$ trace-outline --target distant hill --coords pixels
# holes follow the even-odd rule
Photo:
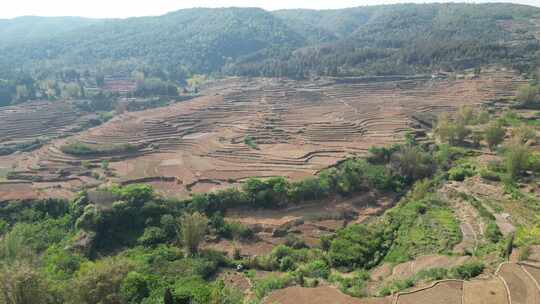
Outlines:
[[[487,63],[510,63],[526,67],[540,57],[540,44],[535,34],[540,33],[540,8],[509,4],[407,4],[363,7],[337,10],[286,10],[271,12],[256,8],[190,9],[173,12],[162,16],[109,20],[98,20],[78,18],[49,18],[27,17],[0,21],[0,71],[7,71],[21,68],[31,70],[64,68],[126,70],[145,68],[158,69],[169,78],[176,79],[192,73],[219,73],[239,75],[305,77],[311,75],[327,75],[408,74],[439,69],[468,68]]]
[[[29,16],[25,17],[20,17],[12,19],[0,19],[0,45],[18,44],[19,43],[35,40],[50,39],[51,37],[94,24],[102,22],[100,19],[92,19],[76,17],[40,17]]]

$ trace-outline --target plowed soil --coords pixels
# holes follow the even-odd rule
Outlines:
[[[447,282],[442,282],[431,288],[407,294],[400,295],[398,299],[398,304],[419,304],[423,303],[436,304],[461,304],[462,302],[463,283],[456,281],[445,281]]]
[[[479,280],[464,282],[463,291],[463,304],[509,304],[506,290],[504,285],[501,280],[496,278],[493,278],[489,280]]]
[[[391,304],[391,298],[378,298],[366,299],[354,298],[344,294],[335,288],[328,286],[322,286],[314,288],[309,288],[297,287],[295,286],[276,291],[272,293],[265,299],[263,303],[268,304],[349,304]]]
[[[540,303],[540,292],[535,284],[527,274],[523,271],[519,265],[515,264],[504,264],[500,269],[499,276],[503,278],[509,288],[512,304],[527,304]]]

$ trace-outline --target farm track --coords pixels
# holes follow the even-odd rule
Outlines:
[[[205,90],[203,97],[161,108],[124,114],[103,125],[62,140],[55,141],[34,152],[0,158],[0,165],[10,162],[15,172],[20,172],[30,180],[37,176],[43,181],[71,178],[86,171],[80,169],[83,160],[98,166],[105,159],[116,176],[108,177],[106,181],[126,183],[149,176],[173,178],[179,182],[168,193],[177,191],[183,197],[187,190],[184,185],[192,184],[198,180],[237,180],[255,176],[284,176],[297,179],[312,175],[348,156],[365,154],[370,146],[399,142],[407,131],[421,131],[422,127],[412,116],[421,113],[437,114],[446,111],[453,111],[463,104],[475,105],[507,98],[525,81],[510,71],[492,69],[484,71],[480,77],[475,79],[435,80],[426,77],[400,80],[382,78],[375,82],[355,81],[345,84],[336,79],[305,82],[271,79],[232,79],[217,83]],[[65,108],[66,121],[59,120],[59,112],[43,113],[35,108],[31,110],[20,110],[21,124],[13,120],[0,120],[0,139],[9,140],[8,133],[22,137],[49,132],[37,122],[46,119],[41,115],[50,115],[52,133],[58,133],[77,117]],[[123,144],[139,146],[138,151],[127,154],[80,157],[64,154],[59,148],[68,141],[77,141],[97,148]],[[221,182],[212,189],[217,189],[229,186],[229,182]],[[2,110],[0,117],[10,117],[9,111]],[[244,142],[248,137],[251,141],[250,146]]]

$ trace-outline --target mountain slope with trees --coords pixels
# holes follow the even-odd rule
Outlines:
[[[46,17],[26,16],[12,19],[0,19],[0,45],[18,44],[19,42],[47,39],[53,36],[63,34],[80,29],[84,27],[103,22],[99,19],[92,19],[77,17]]]
[[[30,93],[40,83],[60,80],[66,82],[65,74],[85,75],[83,80],[102,78],[106,75],[117,75],[133,79],[140,74],[180,85],[195,74],[222,76],[226,75],[306,78],[314,76],[350,76],[430,73],[441,70],[450,71],[479,67],[486,64],[505,64],[528,73],[540,60],[540,8],[510,4],[404,4],[362,7],[337,10],[286,10],[270,12],[257,8],[185,9],[161,16],[120,19],[47,18],[26,17],[0,21],[0,93],[1,105],[29,99],[40,94],[27,94],[28,98],[15,98],[17,87],[25,86]]]

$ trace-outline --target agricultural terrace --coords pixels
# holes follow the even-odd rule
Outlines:
[[[210,191],[234,186],[250,177],[284,176],[294,180],[313,175],[351,155],[363,155],[370,146],[381,146],[402,140],[406,132],[415,132],[420,138],[438,113],[453,111],[462,105],[479,106],[483,104],[503,101],[514,97],[516,88],[525,82],[518,74],[502,68],[485,68],[480,75],[424,76],[403,77],[399,76],[352,78],[324,78],[314,81],[297,81],[280,79],[232,78],[216,82],[204,90],[202,97],[161,108],[123,114],[103,125],[64,139],[54,141],[33,152],[0,157],[0,170],[9,170],[8,179],[0,184],[0,197],[42,197],[53,193],[67,195],[80,189],[106,182],[112,182],[125,185],[140,182],[148,183],[167,196],[187,197],[193,193]],[[33,111],[26,114],[33,123],[0,120],[0,129],[10,128],[10,132],[36,134],[43,132],[40,122],[43,111]],[[12,193],[13,184],[25,189]]]

